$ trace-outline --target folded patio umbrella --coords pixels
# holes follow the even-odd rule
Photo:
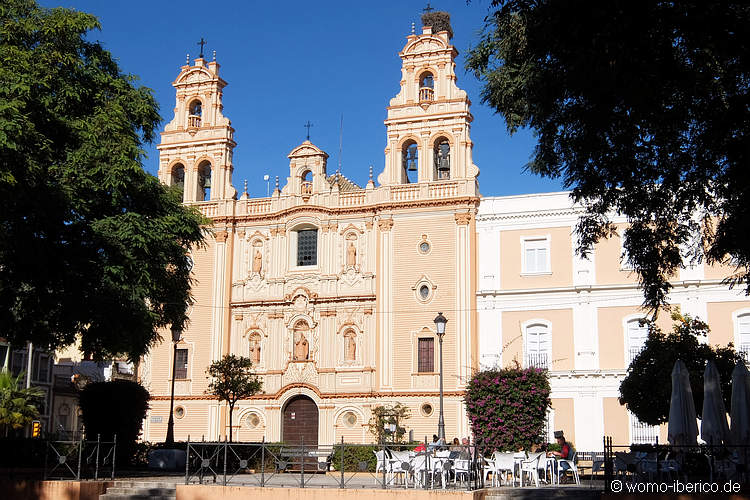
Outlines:
[[[711,445],[719,445],[727,441],[729,434],[729,428],[727,422],[726,411],[722,395],[719,373],[713,361],[709,360],[704,371],[704,395],[701,426],[701,438],[707,443]]]
[[[697,445],[697,438],[698,432],[695,408],[689,377],[689,373],[685,365],[681,360],[677,360],[671,373],[672,387],[668,427],[668,442],[673,445]]]
[[[729,444],[736,445],[750,445],[750,387],[748,371],[743,361],[738,361],[732,374],[732,389],[730,415],[731,421]]]

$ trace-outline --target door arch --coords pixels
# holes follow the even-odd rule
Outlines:
[[[282,414],[282,441],[287,444],[293,444],[298,445],[304,443],[305,446],[317,446],[318,442],[318,430],[319,414],[318,407],[312,399],[304,395],[298,395],[291,398],[284,407]]]

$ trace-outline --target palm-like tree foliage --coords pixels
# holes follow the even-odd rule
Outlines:
[[[27,388],[23,386],[24,372],[15,377],[8,371],[3,369],[0,373],[0,432],[6,436],[10,430],[16,430],[22,428],[39,416],[38,401],[45,394],[42,390],[36,387]]]

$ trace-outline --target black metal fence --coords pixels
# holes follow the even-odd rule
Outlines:
[[[614,445],[611,437],[605,436],[603,440],[604,453],[600,463],[594,462],[594,469],[601,468],[604,472],[605,492],[615,492],[612,487],[613,481],[640,483],[669,480],[678,481],[707,481],[711,483],[732,481],[741,485],[748,485],[750,481],[749,467],[750,463],[750,445],[669,445],[659,444],[657,439],[655,444]]]
[[[99,434],[95,441],[81,438],[77,440],[48,440],[46,443],[43,479],[67,479],[72,480],[109,478],[114,480],[115,474],[117,444],[115,435],[112,441],[102,441]]]
[[[484,487],[484,460],[475,446],[452,446],[383,444],[378,445],[341,443],[325,446],[298,444],[292,445],[276,443],[231,443],[227,441],[195,442],[188,440],[185,470],[185,484],[207,482],[265,487],[380,488],[384,489],[395,488],[450,489],[476,490]]]

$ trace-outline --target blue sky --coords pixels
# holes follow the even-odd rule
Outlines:
[[[171,84],[188,54],[196,58],[200,37],[207,39],[206,59],[216,50],[222,77],[229,83],[224,92],[224,111],[235,129],[234,184],[241,193],[244,178],[248,180],[250,196],[266,196],[265,174],[281,177],[282,185],[289,172],[287,154],[305,138],[307,120],[312,121],[311,140],[329,154],[328,173],[334,173],[338,162],[340,120],[343,113],[343,136],[342,173],[362,186],[366,183],[370,163],[378,175],[384,163],[386,105],[399,89],[401,59],[397,57],[414,22],[420,30],[419,17],[427,2],[410,0],[377,2],[288,0],[282,2],[230,1],[214,2],[190,0],[175,2],[163,0],[42,0],[41,5],[67,7],[95,14],[102,23],[102,31],[91,34],[118,58],[123,71],[139,76],[142,84],[154,90],[164,122],[172,119],[175,100]],[[480,101],[481,83],[464,69],[464,56],[475,41],[489,6],[489,0],[441,0],[431,6],[450,12],[455,36],[452,42],[459,52],[456,68],[459,86],[469,92],[474,118],[471,131],[475,164],[480,168],[480,191],[486,196],[558,191],[561,184],[523,171],[535,144],[533,136],[525,130],[509,137],[503,119]],[[159,164],[155,144],[148,148],[147,170],[155,174]]]

